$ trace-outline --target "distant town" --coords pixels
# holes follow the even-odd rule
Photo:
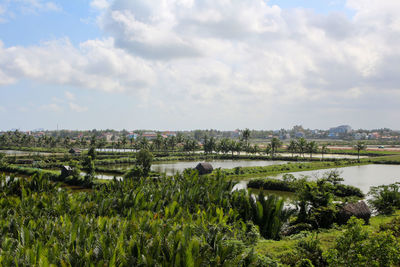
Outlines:
[[[97,129],[83,131],[77,130],[53,130],[37,129],[29,131],[19,131],[17,128],[12,130],[0,132],[0,140],[9,133],[14,132],[20,133],[32,138],[48,137],[61,138],[68,138],[70,141],[85,140],[89,141],[94,135],[97,139],[100,139],[107,143],[115,142],[123,140],[136,140],[140,137],[150,140],[154,140],[158,138],[164,138],[181,136],[193,138],[201,142],[205,136],[217,138],[240,138],[241,134],[243,130],[238,129],[230,131],[223,131],[211,129],[207,130],[175,131],[134,130],[130,131],[126,130],[117,131],[108,129],[104,130],[95,130]],[[305,129],[300,125],[296,125],[290,129],[268,130],[250,130],[253,139],[267,139],[278,138],[281,140],[287,140],[301,138],[323,140],[344,140],[348,141],[355,140],[363,140],[400,141],[400,131],[386,128],[369,130],[363,129],[353,129],[348,125],[342,125],[330,128],[328,130],[314,129]]]

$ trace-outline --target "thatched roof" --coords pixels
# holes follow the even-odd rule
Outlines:
[[[347,222],[352,216],[354,216],[360,219],[364,219],[365,223],[369,224],[369,220],[371,216],[371,212],[369,208],[364,201],[358,201],[360,202],[352,203],[348,203],[346,204],[339,210],[338,215],[338,220],[339,224],[343,224]]]
[[[69,166],[65,166],[65,165],[61,167],[61,176],[63,177],[67,177],[71,175],[73,171],[73,169]]]
[[[77,154],[81,153],[81,150],[76,148],[71,148],[69,151],[69,153],[73,154]]]
[[[207,162],[203,162],[205,163],[199,163],[196,167],[196,168],[198,171],[200,175],[207,174],[211,173],[213,170],[213,168],[211,164]]]

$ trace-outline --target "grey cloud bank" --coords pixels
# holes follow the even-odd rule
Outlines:
[[[172,128],[197,128],[192,121],[201,116],[210,118],[209,126],[205,120],[199,127],[234,128],[241,125],[258,128],[264,125],[272,125],[277,128],[297,123],[322,125],[341,123],[345,117],[347,123],[358,124],[367,128],[386,126],[396,128],[396,123],[400,118],[400,1],[348,0],[347,7],[355,11],[354,17],[350,18],[341,13],[317,14],[313,11],[301,9],[285,10],[261,0],[235,1],[201,1],[179,0],[153,1],[146,0],[134,1],[117,0],[110,3],[98,1],[94,4],[99,10],[98,23],[104,34],[103,39],[89,40],[75,47],[66,40],[58,40],[31,47],[6,47],[0,44],[0,85],[4,91],[7,86],[26,79],[48,84],[70,85],[78,88],[104,91],[113,94],[133,94],[141,105],[155,111],[147,114],[157,128],[157,123],[166,121],[173,124]],[[159,113],[183,117],[179,123],[165,117]]]

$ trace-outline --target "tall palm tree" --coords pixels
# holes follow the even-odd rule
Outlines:
[[[168,137],[168,146],[169,146],[171,150],[175,150],[175,147],[177,143],[177,138],[175,136],[172,136]]]
[[[278,138],[274,137],[273,139],[272,137],[271,144],[271,156],[274,157],[278,149],[278,148],[282,146],[282,143]]]
[[[303,155],[304,158],[304,154],[306,150],[307,145],[307,141],[302,137],[298,139],[297,142],[297,148],[299,149],[299,153]]]
[[[287,148],[288,152],[292,153],[292,157],[294,157],[294,153],[296,152],[297,148],[297,144],[295,140],[291,140]]]
[[[249,141],[251,133],[249,129],[247,127],[242,133],[242,139],[245,143],[246,148],[250,147],[249,146]]]
[[[311,142],[307,143],[307,148],[306,146],[307,151],[310,155],[310,159],[312,158],[312,154],[315,152],[317,152],[318,148],[318,146],[316,142],[314,141],[309,141]]]
[[[323,144],[321,148],[322,159],[323,161],[324,154],[328,153],[328,149],[326,144]]]
[[[358,141],[354,147],[357,150],[358,154],[358,161],[360,161],[360,152],[361,150],[365,150],[366,148],[366,146],[364,142],[360,141]]]

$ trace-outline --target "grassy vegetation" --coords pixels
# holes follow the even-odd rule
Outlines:
[[[257,244],[255,250],[259,253],[263,255],[267,255],[273,258],[279,259],[285,256],[289,253],[292,252],[295,245],[300,239],[302,239],[311,234],[310,232],[305,232],[292,236],[286,237],[278,241],[261,239]],[[334,242],[338,235],[340,235],[343,231],[343,227],[336,227],[332,229],[322,229],[316,232],[319,239],[320,239],[322,248],[325,252],[334,246]],[[400,217],[400,211],[398,211],[392,215],[380,215],[372,217],[369,225],[364,225],[363,228],[371,232],[375,232],[379,230],[380,226],[387,224],[392,220]]]
[[[245,179],[263,176],[271,176],[283,173],[318,170],[323,169],[338,168],[343,167],[361,165],[370,164],[367,162],[359,162],[355,160],[337,160],[328,162],[324,161],[320,161],[304,163],[292,163],[290,162],[286,164],[265,166],[261,167],[239,167],[231,169],[223,169],[223,172],[228,176],[237,179]]]

